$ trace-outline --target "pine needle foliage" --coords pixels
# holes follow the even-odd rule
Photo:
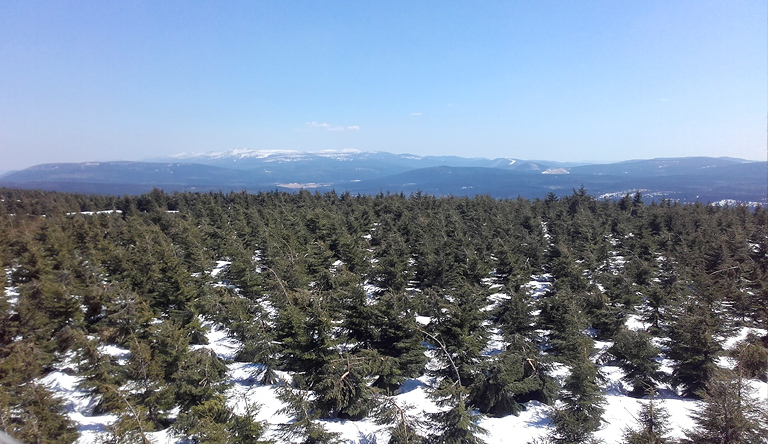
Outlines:
[[[377,405],[372,411],[375,421],[378,425],[387,425],[390,437],[388,444],[420,444],[424,443],[426,438],[423,435],[423,430],[425,430],[427,425],[423,420],[409,413],[413,407],[409,405],[399,405],[392,396],[378,396],[376,399]]]
[[[554,427],[550,435],[551,442],[555,444],[577,444],[589,442],[593,439],[592,434],[600,428],[601,418],[604,411],[603,406],[605,402],[598,383],[599,374],[595,365],[589,358],[588,354],[584,352],[579,360],[572,363],[570,375],[566,378],[560,397],[564,406],[555,408],[552,420]]]
[[[768,443],[768,412],[765,401],[758,399],[748,381],[739,375],[730,371],[722,369],[716,372],[706,385],[700,395],[704,408],[693,413],[693,418],[697,426],[696,429],[686,431],[686,438],[682,440],[682,444],[763,444]]]
[[[278,429],[282,438],[298,444],[339,444],[339,435],[328,431],[318,420],[321,416],[321,412],[315,407],[311,392],[293,387],[284,383],[278,387],[278,398],[287,405],[277,413],[288,414],[294,417],[290,423],[278,424]]]
[[[644,317],[654,338],[669,338],[665,355],[673,361],[672,381],[685,397],[703,396],[699,413],[722,421],[728,416],[712,413],[717,399],[734,398],[733,389],[722,391],[716,383],[722,340],[743,327],[767,328],[768,314],[768,210],[737,205],[680,204],[667,201],[645,204],[642,196],[629,194],[617,202],[593,198],[581,187],[568,196],[535,200],[428,196],[423,193],[368,196],[301,191],[296,193],[165,193],[158,189],[140,196],[96,196],[0,189],[0,263],[8,290],[0,300],[0,425],[32,442],[68,442],[77,438],[59,400],[39,382],[51,372],[69,368],[83,381],[80,389],[101,400],[96,411],[119,415],[108,441],[144,443],[148,432],[166,428],[175,421],[189,439],[208,442],[258,441],[258,423],[246,415],[234,415],[221,400],[226,388],[226,362],[204,351],[204,321],[217,323],[244,345],[234,357],[264,371],[256,376],[265,384],[274,384],[281,369],[293,378],[293,422],[282,426],[290,442],[331,442],[337,438],[323,429],[323,419],[359,419],[376,413],[382,396],[396,394],[404,382],[427,373],[442,383],[433,390],[444,411],[427,419],[441,429],[425,441],[478,440],[475,411],[494,416],[516,413],[528,399],[552,402],[555,390],[547,362],[555,358],[572,369],[555,412],[552,442],[590,442],[602,410],[598,379],[589,357],[593,344],[585,332],[615,344],[612,350],[637,395],[660,380],[647,336],[620,331],[629,315]],[[742,378],[765,378],[767,338],[754,336],[731,352]],[[426,433],[407,413],[389,415],[392,442],[418,443]],[[524,284],[539,273],[551,273],[549,293],[528,295]],[[502,333],[507,346],[489,351],[490,334]],[[128,349],[129,357],[109,356],[106,346]],[[495,291],[511,296],[492,311]],[[210,274],[217,260],[231,263],[217,275]],[[119,209],[122,213],[78,214],[78,212]],[[727,427],[713,419],[701,430]],[[692,435],[688,438],[710,442],[710,435]]]
[[[483,444],[486,442],[479,436],[487,434],[486,430],[477,424],[480,416],[466,405],[467,394],[466,389],[456,384],[446,384],[435,390],[431,395],[440,407],[447,407],[446,410],[428,415],[434,427],[434,431],[428,438],[428,443],[443,444]]]
[[[624,371],[625,375],[622,379],[633,386],[631,394],[635,396],[641,396],[648,394],[648,390],[653,390],[656,383],[662,376],[659,370],[660,365],[655,359],[661,351],[650,342],[650,335],[642,331],[635,331],[623,329],[614,336],[614,345],[607,351],[618,359],[620,368]]]
[[[227,405],[223,396],[219,395],[191,408],[188,412],[181,413],[173,427],[176,434],[191,440],[196,443],[213,444],[267,444],[272,441],[260,439],[266,430],[265,424],[255,420],[255,416],[258,412],[258,407],[246,403],[245,413],[241,415],[234,414]]]
[[[673,440],[667,437],[670,427],[668,410],[659,404],[655,397],[655,391],[650,388],[648,401],[643,404],[636,419],[639,427],[635,428],[629,428],[624,429],[624,437],[623,444],[672,444]]]

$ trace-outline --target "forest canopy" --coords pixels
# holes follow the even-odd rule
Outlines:
[[[678,203],[667,200],[645,204],[640,193],[617,200],[599,200],[580,189],[567,196],[536,200],[392,194],[358,195],[327,193],[152,193],[121,197],[0,189],[0,255],[7,289],[0,303],[0,428],[24,442],[69,443],[78,438],[78,428],[42,377],[65,366],[79,379],[79,387],[94,399],[91,414],[114,414],[117,420],[103,433],[115,442],[148,442],[148,433],[165,429],[194,442],[333,442],[337,437],[323,427],[323,419],[375,420],[388,425],[390,443],[442,442],[453,443],[483,442],[477,415],[499,417],[518,414],[532,400],[555,405],[548,442],[567,443],[587,442],[600,425],[603,406],[599,366],[607,362],[622,369],[629,396],[652,397],[662,385],[705,406],[695,415],[700,428],[686,435],[690,442],[716,442],[717,429],[733,429],[734,442],[766,442],[764,410],[738,385],[765,379],[768,368],[768,208]],[[229,361],[258,364],[252,383],[274,385],[292,422],[271,425],[255,419],[256,406],[235,409],[227,397]],[[443,410],[418,419],[392,400],[404,382],[421,377],[430,379],[429,395]],[[206,322],[225,330],[241,346],[229,360],[206,348]],[[716,421],[718,400],[727,399],[744,408],[731,425]],[[746,327],[758,332],[728,350],[724,341]],[[536,293],[527,284],[533,277],[547,282],[547,291]],[[594,341],[610,341],[611,348],[597,353]],[[218,261],[228,263],[218,276],[211,275]],[[639,320],[645,328],[628,329],[628,320]],[[555,368],[567,368],[566,378],[554,377]],[[109,346],[125,351],[120,358],[106,351]],[[659,366],[661,357],[672,363],[668,372]],[[723,369],[722,357],[729,357],[735,365]],[[660,420],[652,408],[646,422]]]

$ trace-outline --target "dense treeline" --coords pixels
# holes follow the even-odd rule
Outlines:
[[[90,196],[4,189],[0,191],[0,260],[11,290],[0,301],[0,428],[28,443],[70,443],[78,436],[61,403],[39,379],[65,361],[76,361],[82,388],[98,398],[94,412],[117,414],[109,442],[146,442],[149,431],[172,427],[177,434],[201,443],[263,442],[266,425],[255,420],[255,408],[236,412],[225,399],[227,363],[207,348],[202,319],[222,325],[242,344],[234,359],[259,364],[258,383],[277,385],[293,421],[279,426],[283,436],[292,442],[334,442],[318,418],[359,419],[374,416],[391,427],[391,443],[482,443],[473,415],[517,415],[525,401],[558,402],[548,443],[586,443],[600,424],[602,399],[596,360],[611,360],[622,368],[637,397],[653,394],[659,383],[670,383],[684,396],[702,398],[707,408],[698,413],[699,432],[689,434],[689,442],[766,442],[763,412],[752,404],[742,381],[765,377],[768,366],[768,336],[750,336],[733,351],[737,365],[729,370],[718,367],[723,340],[744,326],[768,329],[768,209],[739,206],[681,205],[667,201],[645,205],[639,194],[616,201],[598,200],[581,189],[568,196],[541,200],[435,197],[421,194],[361,196],[309,193],[164,193],[158,190],[138,197]],[[390,399],[404,381],[426,374],[434,378],[431,396],[444,410],[429,416],[427,428]],[[726,426],[716,410],[725,398],[743,410]],[[626,442],[664,442],[663,427],[651,427],[655,441],[639,432],[627,433]],[[526,285],[534,275],[552,282],[549,292],[534,296]],[[593,340],[613,341],[607,356],[594,357]],[[650,327],[643,331],[625,328],[629,316],[640,316]],[[104,351],[106,344],[130,351],[122,362]],[[661,354],[674,361],[672,374],[661,373],[657,358]],[[568,366],[568,377],[560,384],[551,374],[554,367]],[[210,273],[218,259],[232,263],[214,279]],[[644,425],[664,420],[652,404]],[[715,434],[724,429],[733,430],[730,441],[718,441]]]

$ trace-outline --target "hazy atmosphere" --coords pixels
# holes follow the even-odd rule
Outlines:
[[[0,5],[0,171],[19,169],[41,163],[144,159],[176,153],[256,149],[309,151],[351,149],[427,155],[435,154],[571,161],[602,161],[675,156],[730,156],[756,160],[766,159],[766,116],[768,112],[767,8],[766,1],[643,1],[357,2],[353,1],[163,2],[3,1]]]

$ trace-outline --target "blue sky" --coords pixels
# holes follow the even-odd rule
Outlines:
[[[0,12],[0,170],[18,169],[40,163],[141,159],[184,152],[226,151],[232,149],[288,149],[304,151],[351,149],[408,153],[573,161],[704,155],[766,160],[768,100],[768,4],[763,0],[567,1],[289,1],[66,1],[2,0]]]

